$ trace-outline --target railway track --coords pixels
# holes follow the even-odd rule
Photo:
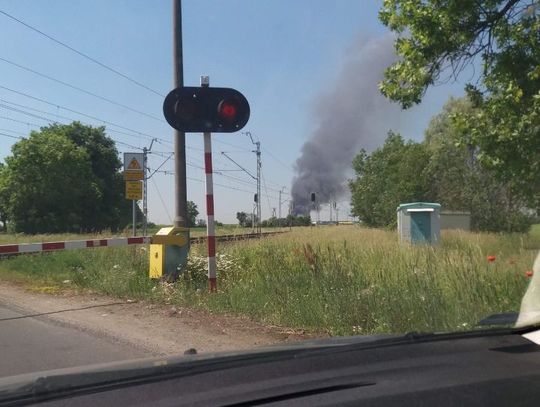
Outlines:
[[[49,242],[4,244],[0,245],[0,259],[19,255],[68,250],[93,248],[104,247],[119,247],[131,245],[147,244],[151,243],[152,236],[144,236],[142,237],[127,237],[100,239],[80,240]],[[260,234],[255,233],[243,234],[233,234],[216,236],[216,242],[230,242],[262,238],[287,232],[282,231],[277,231],[275,232],[268,232]],[[201,244],[206,242],[206,236],[190,237],[190,244]]]
[[[261,238],[265,237],[279,234],[286,233],[286,231],[277,231],[275,232],[269,232],[261,233],[260,235],[256,233],[242,234],[222,235],[218,235],[215,237],[217,242],[225,242],[247,240]],[[190,240],[191,244],[198,244],[206,242],[206,236],[201,236],[199,237],[191,237]]]

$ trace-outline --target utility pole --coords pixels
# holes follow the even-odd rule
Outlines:
[[[175,129],[174,145],[175,161],[175,211],[174,226],[179,227],[187,227],[187,183],[185,137],[185,133]],[[173,22],[174,28],[173,41],[174,79],[176,88],[184,86],[183,75],[183,59],[182,36],[182,23],[181,0],[173,0]]]
[[[257,198],[258,196],[257,203],[257,215],[258,213],[257,230],[260,236],[261,232],[261,223],[262,219],[261,206],[261,167],[262,165],[261,160],[260,141],[255,142],[256,148],[255,152],[257,157]],[[252,134],[248,132],[250,139]],[[253,143],[253,139],[252,140]]]
[[[281,200],[282,194],[286,188],[284,185],[281,190],[279,192],[279,216],[280,220],[282,218],[282,214],[281,207],[282,203],[284,203],[285,201],[282,202],[282,198]]]
[[[143,149],[143,208],[143,236],[147,236],[147,218],[148,214],[147,201],[147,185],[148,173],[147,175],[148,169],[148,159],[147,155],[149,150],[145,147]],[[154,141],[153,138],[150,145],[150,150]]]
[[[289,202],[288,216],[289,214],[289,230],[292,230],[292,213],[294,205],[294,203],[291,199]]]
[[[151,141],[149,148],[143,147],[143,171],[144,175],[143,184],[143,236],[147,236],[148,212],[148,178],[149,180],[148,173],[148,153],[150,153],[154,142],[157,139],[153,138]]]
[[[314,210],[318,211],[317,212],[316,224],[318,225],[319,221],[319,208],[317,200],[317,193],[315,192],[311,192],[310,196],[311,198],[311,202]],[[311,210],[309,214],[310,216],[311,214]]]
[[[262,219],[261,206],[261,168],[262,164],[261,161],[261,157],[260,142],[258,141],[256,142],[254,141],[250,132],[244,132],[250,139],[252,143],[256,146],[256,150],[251,151],[256,153],[257,161],[257,174],[256,178],[249,174],[251,177],[256,179],[257,183],[257,191],[256,195],[257,197],[256,206],[256,210],[257,220],[256,218],[257,226],[257,233],[261,234],[261,226],[260,224]]]
[[[136,235],[136,200],[132,200],[132,236],[135,237]]]
[[[278,206],[279,210],[278,208],[278,218],[281,219],[281,204],[282,204],[281,200],[282,190],[280,190],[279,193],[278,204],[279,202]]]
[[[329,205],[330,208],[329,213],[330,214],[329,221],[332,222],[332,202],[330,202]]]
[[[256,152],[257,156],[257,168],[258,188],[257,186],[258,192],[258,196],[261,197],[261,170],[262,164],[261,159],[260,142],[256,142],[257,148]],[[258,210],[259,214],[258,233],[261,234],[261,226],[262,216],[261,203],[261,199],[258,199]]]

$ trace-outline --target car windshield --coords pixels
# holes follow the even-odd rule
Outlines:
[[[243,350],[321,338],[424,332],[450,332],[540,324],[540,241],[540,7],[538,1],[359,0],[197,0],[141,1],[97,0],[89,2],[25,0],[0,2],[0,320],[1,376],[149,357]]]

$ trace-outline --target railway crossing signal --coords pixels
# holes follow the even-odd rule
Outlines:
[[[248,101],[239,91],[229,88],[191,87],[180,87],[171,91],[165,99],[163,106],[164,115],[168,123],[174,128],[182,132],[223,133],[235,132],[241,129],[247,124],[250,114],[250,107]]]

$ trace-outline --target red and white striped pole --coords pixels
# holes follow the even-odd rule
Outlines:
[[[208,266],[208,272],[209,288],[210,292],[217,292],[216,260],[215,256],[216,250],[214,211],[213,180],[212,156],[211,137],[211,133],[205,131],[204,136],[204,154],[206,181],[206,201],[207,223],[207,244]],[[201,76],[201,87],[209,87],[209,78],[206,76]]]
[[[204,148],[205,162],[206,184],[206,198],[207,220],[207,241],[208,263],[208,270],[209,288],[211,292],[217,291],[216,270],[216,261],[215,257],[216,247],[215,233],[214,212],[213,182],[211,138],[211,133],[204,133]]]

